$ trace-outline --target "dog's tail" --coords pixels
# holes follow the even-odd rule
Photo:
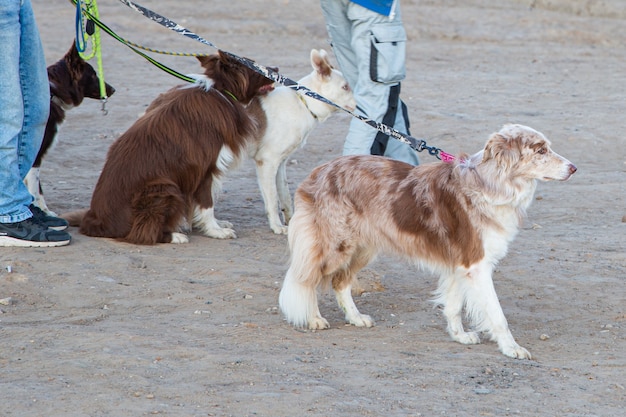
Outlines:
[[[321,283],[322,277],[322,269],[318,262],[320,257],[316,250],[317,239],[315,239],[315,229],[311,226],[310,213],[303,206],[300,211],[296,211],[290,222],[288,234],[291,257],[291,262],[285,277],[279,297],[279,305],[288,322],[299,328],[305,327],[320,328],[316,323],[322,319],[320,315],[317,300],[317,288]]]
[[[288,322],[298,328],[303,328],[308,327],[319,314],[318,312],[316,288],[301,282],[300,281],[292,266],[288,270],[279,295],[279,304],[281,310]]]
[[[82,209],[80,210],[74,211],[62,214],[60,217],[68,221],[69,225],[75,227],[79,227],[84,217],[88,210],[89,209]]]

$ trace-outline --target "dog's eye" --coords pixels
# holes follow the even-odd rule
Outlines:
[[[350,91],[350,88],[348,84],[344,84],[342,87],[342,89],[346,91]]]
[[[537,152],[538,153],[542,155],[547,153],[547,149],[544,147],[542,147],[538,149]]]

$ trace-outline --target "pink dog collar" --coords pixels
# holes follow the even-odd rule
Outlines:
[[[454,155],[446,153],[447,152],[441,151],[439,153],[440,160],[446,163],[451,163],[456,160],[456,157]]]

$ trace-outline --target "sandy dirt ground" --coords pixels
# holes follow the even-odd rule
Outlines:
[[[624,116],[626,91],[626,7],[622,1],[405,0],[402,7],[408,35],[408,72],[402,93],[410,109],[413,134],[451,153],[479,151],[488,136],[507,122],[525,123],[547,134],[556,150],[580,168],[569,182],[540,184],[526,221],[493,279],[516,341],[533,352],[534,361],[504,358],[491,341],[469,347],[450,341],[441,312],[429,303],[437,278],[393,258],[382,257],[362,272],[363,295],[355,299],[360,309],[378,322],[371,330],[346,326],[332,294],[321,294],[321,309],[332,329],[315,332],[293,330],[279,315],[277,298],[288,260],[287,237],[270,232],[250,160],[228,175],[216,213],[235,224],[238,239],[217,241],[194,233],[189,244],[145,247],[86,237],[72,227],[73,242],[69,247],[45,249],[1,248],[0,267],[0,415],[5,416],[498,416],[620,416],[626,414],[626,148]],[[102,115],[98,101],[89,101],[69,113],[58,143],[43,164],[43,182],[49,207],[60,213],[87,206],[110,144],[126,129],[159,93],[182,82],[159,70],[107,35],[103,35],[104,78],[118,89],[107,105],[108,115]],[[167,16],[227,50],[275,67],[294,80],[310,73],[309,49],[330,47],[318,2],[287,0],[144,1],[140,3]],[[149,47],[180,52],[214,53],[210,48],[162,28],[114,0],[99,1],[101,19],[122,36]],[[336,115],[313,132],[306,146],[291,157],[288,170],[292,190],[314,167],[340,154],[350,115]],[[74,9],[67,1],[33,1],[49,64],[61,58],[74,38]],[[193,57],[152,56],[185,74],[201,70]],[[431,156],[421,155],[423,163],[435,162]]]

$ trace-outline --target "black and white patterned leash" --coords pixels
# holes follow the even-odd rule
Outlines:
[[[344,108],[338,105],[304,86],[300,85],[295,81],[282,75],[273,69],[260,65],[249,59],[242,57],[221,49],[214,44],[168,18],[129,0],[121,0],[119,1],[148,18],[171,30],[216,49],[236,60],[247,67],[261,74],[275,82],[293,89],[307,96],[333,106],[346,112],[371,126],[379,131],[400,141],[407,144],[416,151],[420,152],[427,150],[429,154],[445,162],[449,162],[454,161],[455,157],[434,146],[429,146],[424,139],[417,139],[409,135],[404,134],[389,126],[375,121]]]

